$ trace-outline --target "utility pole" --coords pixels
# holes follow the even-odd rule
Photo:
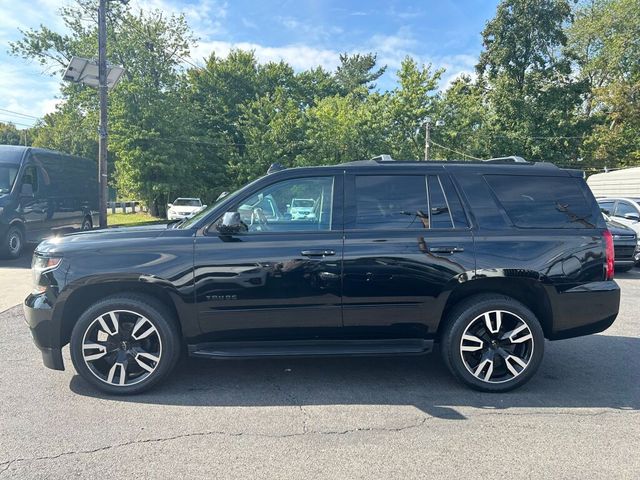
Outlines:
[[[100,114],[99,127],[99,151],[98,158],[99,192],[99,220],[100,228],[107,228],[107,222],[108,182],[107,167],[107,105],[108,95],[107,74],[106,51],[106,6],[107,0],[99,0],[98,19],[98,76],[99,83],[98,87],[99,95]]]
[[[425,155],[424,160],[427,161],[429,160],[430,137],[431,118],[427,117],[425,124]]]

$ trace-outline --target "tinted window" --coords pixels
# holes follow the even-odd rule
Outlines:
[[[612,215],[613,213],[613,209],[615,202],[613,201],[599,201],[598,203],[600,208],[608,215]]]
[[[429,175],[428,178],[429,203],[431,220],[430,218],[430,228],[452,228],[453,224],[449,206],[446,199],[438,176],[433,175]]]
[[[38,176],[35,167],[30,166],[26,168],[22,178],[22,185],[28,184],[32,186],[32,189],[34,193],[38,192]]]
[[[627,214],[639,215],[638,214],[638,212],[636,208],[630,204],[626,202],[620,201],[619,200],[616,208],[615,215],[616,216],[623,217]]]
[[[448,176],[445,175],[439,176],[440,182],[443,188],[453,222],[455,228],[466,228],[469,226],[462,203],[454,186],[451,180]]]
[[[428,228],[428,208],[425,176],[399,176],[355,176],[355,201],[356,205],[355,222],[348,226],[351,228],[364,229],[385,229]]]
[[[579,179],[568,177],[553,177],[502,175],[487,175],[485,178],[505,210],[510,219],[516,226],[528,228],[593,228],[595,222],[591,206],[583,193],[582,186]]]
[[[0,164],[0,194],[8,193],[11,189],[17,175],[18,171],[18,165],[4,165]]]
[[[282,181],[269,186],[240,202],[237,210],[240,214],[242,222],[246,224],[249,232],[281,232],[331,230],[331,224],[333,193],[333,177],[310,177]],[[304,199],[304,207],[295,207],[299,199]]]

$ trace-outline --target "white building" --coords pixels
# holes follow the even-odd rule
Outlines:
[[[608,196],[611,197],[640,197],[640,167],[633,167],[609,172],[596,174],[592,175],[587,178],[587,183],[596,197]]]

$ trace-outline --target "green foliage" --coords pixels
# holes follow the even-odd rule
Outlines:
[[[0,145],[19,145],[24,144],[24,134],[18,130],[14,124],[10,123],[6,123],[0,122]]]

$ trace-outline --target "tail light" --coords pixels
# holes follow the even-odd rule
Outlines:
[[[613,239],[611,232],[608,230],[603,231],[603,236],[605,243],[605,280],[612,280],[614,276],[614,256],[615,258]]]

